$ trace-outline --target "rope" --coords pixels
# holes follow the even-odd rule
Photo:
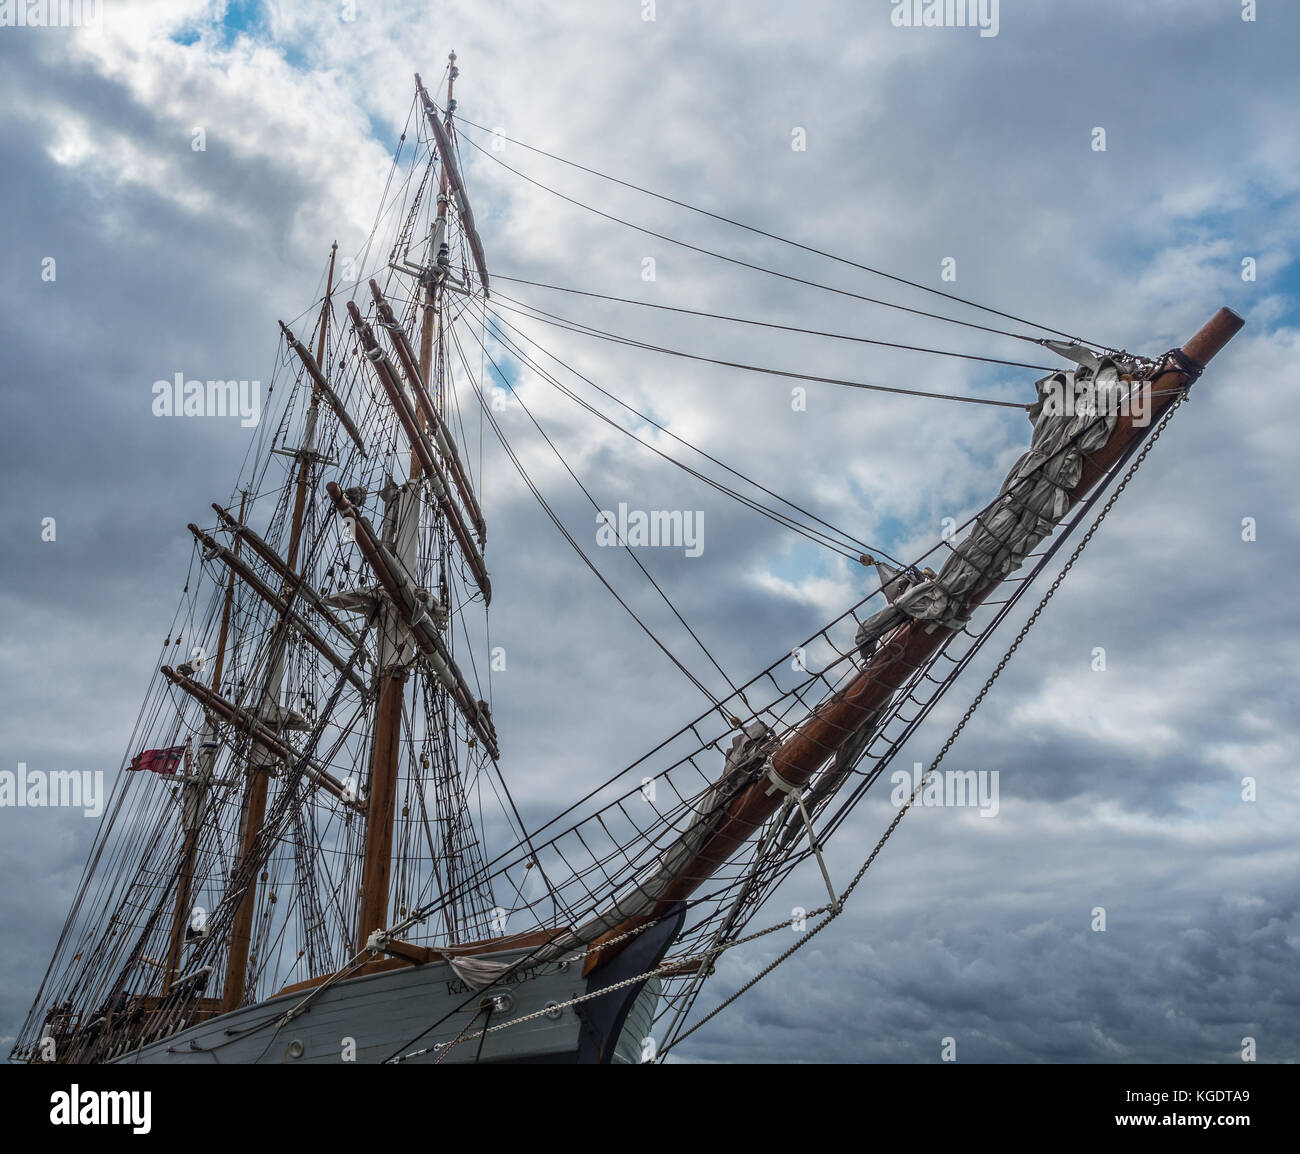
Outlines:
[[[669,348],[596,329],[546,312],[534,306],[528,306],[531,312],[500,303],[500,297],[495,307],[565,330],[615,343],[699,362],[756,373],[815,383],[823,383],[864,390],[1006,408],[1024,411],[1028,406],[1023,403],[914,389],[808,374],[716,358]],[[1035,369],[1041,366],[1020,364],[1016,362],[996,362]],[[916,349],[917,346],[896,346]]]
[[[623,548],[711,664],[723,678],[733,695],[743,695],[698,634],[685,619],[677,607],[629,545],[620,540],[619,545]],[[523,399],[518,390],[511,389],[512,394],[539,434],[595,510],[599,515],[603,509],[579,477]],[[484,349],[487,359],[500,380],[509,387],[508,379],[495,359]],[[714,704],[720,704],[715,698]]]
[[[925,292],[1009,320],[1087,344],[1092,342],[1083,341],[1061,330],[983,305],[977,302],[843,257],[704,209],[590,168],[504,135],[500,134],[499,138],[534,153],[610,182],[687,210],[795,248]],[[462,116],[456,122],[496,136],[493,131]]]
[[[798,326],[643,301],[528,280],[496,273],[496,279],[538,288],[612,302],[709,319],[800,334],[969,360],[1046,372],[1055,372],[1051,367],[953,351],[913,345],[849,334],[807,328]],[[530,307],[535,307],[497,291],[496,299]]]
[[[557,530],[597,579],[654,644],[711,704],[725,718],[729,718],[719,699],[664,644],[649,626],[645,624],[628,603],[612,586],[558,517],[524,467],[494,415],[480,385],[476,384],[475,388],[480,407],[508,457],[528,489]],[[463,361],[464,354],[453,332],[453,337]],[[508,379],[496,369],[504,384],[509,387]]]
[[[448,1043],[443,1053],[435,1060],[434,1064],[441,1064],[454,1046],[465,1040],[465,1036],[471,1027],[483,1011],[481,1009],[472,1016],[458,1035],[452,1042]]]
[[[532,369],[538,376],[593,416],[703,483],[817,544],[828,548],[856,562],[863,552],[876,553],[902,568],[902,563],[878,547],[866,543],[764,485],[673,432],[670,428],[602,387],[503,318],[494,316],[487,326],[488,331],[525,365]],[[498,322],[562,368],[631,414],[725,471],[831,531],[825,533],[720,482],[661,449],[601,411],[566,386],[535,361],[493,322]],[[483,348],[486,356],[486,347],[477,335],[473,334]],[[840,542],[832,533],[844,539]],[[846,550],[845,541],[852,551]]]
[[[524,181],[566,202],[602,218],[664,242],[750,270],[760,272],[794,283],[907,313],[1001,336],[1036,344],[1042,343],[1037,337],[967,321],[835,287],[750,262],[693,244],[631,222],[562,193],[510,166],[493,153],[467,138],[471,147]],[[1045,329],[1054,333],[1060,330]]]

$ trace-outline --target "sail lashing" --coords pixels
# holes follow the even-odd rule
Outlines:
[[[482,243],[476,228],[466,189],[458,167],[450,136],[418,74],[415,79],[419,98],[441,159],[443,176],[450,188],[474,261],[483,294],[488,295],[489,283]],[[442,237],[441,233],[435,235],[435,255],[441,255]],[[451,80],[454,80],[456,70],[453,63]]]
[[[351,502],[335,483],[330,482],[327,490],[341,517],[350,522],[357,544],[402,623],[421,650],[430,667],[449,693],[463,716],[483,741],[494,760],[500,755],[495,729],[486,703],[475,699],[461,671],[452,658],[440,633],[437,618],[445,613],[441,606],[431,603],[428,594],[415,585],[406,564],[385,545],[368,520]]]
[[[446,474],[439,462],[436,450],[421,426],[416,412],[403,390],[395,367],[380,346],[369,323],[364,320],[354,302],[348,301],[348,309],[352,324],[366,358],[374,368],[375,376],[398,417],[411,449],[419,462],[486,603],[491,603],[491,585],[481,553],[470,536],[462,514],[452,498]]]
[[[315,387],[326,400],[347,433],[363,456],[367,454],[368,450],[365,440],[341,401],[332,389],[311,351],[298,340],[282,320],[280,326],[287,342],[300,358]]]
[[[375,280],[371,279],[369,284],[380,319],[395,348],[409,387],[416,400],[418,411],[427,429],[433,432],[436,445],[443,456],[462,502],[471,517],[480,548],[486,543],[486,525],[479,503],[460,457],[455,440],[436,411],[405,330],[397,319]]]

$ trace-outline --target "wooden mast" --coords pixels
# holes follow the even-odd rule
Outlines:
[[[253,876],[242,896],[233,919],[221,1012],[231,1012],[242,1003],[247,974],[258,882]],[[300,452],[299,468],[286,565],[291,571],[295,568],[302,533],[311,466],[315,456],[314,440],[321,388],[313,377],[312,397],[307,414],[305,442]],[[242,819],[241,851],[236,873],[240,873],[253,858],[264,822],[269,788],[269,774],[250,763]],[[322,305],[316,361],[319,366],[324,355],[337,248],[334,241],[331,251],[326,293]],[[280,677],[280,662],[290,626],[290,617],[287,613],[282,616],[272,643],[268,687]],[[278,684],[270,694],[264,691],[263,699],[278,697]],[[282,594],[287,598],[294,591],[287,582]]]
[[[395,812],[401,748],[401,719],[410,658],[403,658],[404,647],[390,647],[389,638],[400,633],[396,614],[386,609],[381,613],[381,654],[377,676],[378,697],[367,804],[367,819],[355,947],[360,953],[373,931],[387,928]],[[438,251],[431,251],[432,267],[425,282],[420,343],[420,367],[423,380],[427,382],[432,355],[432,343],[436,314],[435,284],[438,274]],[[442,168],[433,246],[440,247],[446,228],[448,174],[445,162]],[[407,484],[412,486],[426,469],[413,439]],[[401,494],[390,504],[395,537],[400,539],[405,506]],[[449,57],[447,97],[450,111],[456,71],[454,51]],[[417,407],[415,420],[422,420]]]
[[[418,372],[425,400],[429,402],[431,411],[423,413],[426,427],[432,427],[433,418],[445,422],[445,399],[441,376],[435,387],[433,351],[436,339],[439,367],[445,366],[444,334],[439,313],[437,294],[444,291],[442,271],[444,267],[438,260],[442,252],[433,253],[437,273],[425,285],[425,306],[422,312]],[[440,171],[437,236],[445,238],[448,200],[450,195],[450,166],[444,162]],[[484,524],[456,459],[454,469],[466,509],[474,516],[480,547],[485,543]],[[444,893],[454,895],[455,856],[446,852],[450,831],[444,822]],[[453,84],[458,75],[456,55],[453,50],[449,55],[446,126],[450,130],[454,107]],[[455,902],[449,899],[444,917],[448,941],[456,939],[457,913]],[[439,573],[440,590],[446,587],[445,573]],[[434,770],[435,779],[442,766]],[[445,570],[445,553],[441,559]],[[448,444],[454,444],[448,434]]]
[[[322,387],[313,379],[312,394],[306,421],[306,442],[300,457],[300,465],[291,526],[290,540],[287,549],[285,563],[290,570],[295,569],[304,520],[305,502],[308,491],[310,470],[314,455],[315,428],[318,417]],[[327,289],[322,308],[316,355],[316,363],[325,374],[329,371],[324,358],[337,248],[337,241],[332,243],[327,281]],[[287,596],[291,590],[287,587],[284,592]]]
[[[434,251],[430,251],[432,262],[422,283],[423,291],[419,356],[419,376],[426,390],[430,389],[433,343],[436,324],[436,292],[440,269],[439,260],[441,249],[445,242],[449,196],[449,169],[445,161],[440,168],[439,189],[433,237]],[[448,121],[451,115],[455,79],[459,73],[455,64],[456,56],[454,51],[449,54],[447,97]],[[414,445],[411,454],[411,476],[416,475],[421,467]],[[424,428],[430,427],[422,408],[417,405],[417,412]]]
[[[415,647],[397,603],[380,602],[378,655],[375,688],[377,699],[366,808],[366,832],[358,904],[355,948],[360,953],[373,931],[387,928],[394,819],[401,751],[401,724],[406,684]],[[414,477],[401,486],[390,485],[385,491],[387,508],[385,538],[404,564],[413,565],[415,558],[420,496]],[[331,485],[331,494],[338,501],[335,487]]]
[[[166,995],[179,974],[185,931],[190,918],[188,909],[193,883],[193,874],[202,822],[202,802],[208,786],[215,753],[215,726],[205,713],[205,727],[200,749],[197,780],[191,780],[189,746],[187,741],[186,764],[186,780],[183,790],[183,813],[184,837],[180,875],[169,940],[169,946],[161,993]],[[234,596],[234,574],[232,570],[228,576],[212,673],[212,691],[219,692],[224,663]],[[239,517],[242,522],[248,495],[246,490],[241,496]],[[239,543],[237,539],[234,552],[238,555]]]
[[[359,952],[364,948],[371,932],[387,927],[388,905],[395,807],[401,739],[401,717],[408,672],[404,665],[394,664],[379,672],[379,692],[367,808],[366,836],[355,949]]]
[[[902,626],[889,646],[880,648],[846,688],[822,703],[771,755],[773,770],[789,785],[802,789],[820,768],[939,648],[948,632],[928,621],[912,620]],[[593,944],[617,937],[654,919],[688,896],[717,871],[782,806],[786,797],[764,775],[741,791],[730,804],[718,824],[657,897],[647,913],[626,918]],[[1083,499],[1132,443],[1141,439],[1192,376],[1172,367],[1142,385],[1150,400],[1150,420],[1135,426],[1132,412],[1146,409],[1139,403],[1120,415],[1107,444],[1085,457],[1080,481],[1069,495],[1070,508]],[[1241,317],[1223,307],[1180,350],[1191,365],[1204,367],[1244,325]],[[585,971],[597,969],[621,952],[628,939],[591,954]],[[995,580],[978,587],[967,601],[968,610],[980,604],[1002,583]]]
[[[162,995],[167,994],[179,972],[193,871],[201,822],[191,822],[190,794],[194,787],[190,739],[187,738],[184,757],[185,781],[183,788],[183,813],[184,837],[180,875],[170,932],[169,945],[162,986]]]

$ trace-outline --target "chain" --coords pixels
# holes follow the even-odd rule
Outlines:
[[[443,1053],[436,1058],[433,1064],[438,1064],[442,1063],[456,1045],[466,1040],[467,1032],[483,1011],[481,1008],[469,1020],[455,1039],[448,1043],[444,1049]]]

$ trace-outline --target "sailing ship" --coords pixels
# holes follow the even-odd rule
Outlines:
[[[1070,568],[1196,378],[1243,322],[1224,308],[1182,347],[1151,360],[1040,326],[1028,338],[1069,365],[1037,380],[1025,408],[1033,439],[997,492],[966,524],[910,563],[855,548],[853,537],[728,467],[691,472],[807,537],[850,552],[876,580],[867,596],[742,685],[733,685],[675,733],[541,824],[526,825],[511,796],[480,649],[491,593],[487,527],[462,409],[477,411],[535,494],[488,397],[484,366],[509,390],[502,355],[565,388],[518,326],[495,301],[464,177],[453,52],[440,106],[419,78],[376,227],[345,301],[332,248],[319,301],[281,330],[277,399],[231,496],[194,524],[191,569],[76,898],[12,1058],[37,1063],[658,1061],[715,1014],[698,1015],[695,1003],[722,953],[784,928],[789,918],[752,928],[775,889],[799,867],[817,868],[828,895],[781,961],[833,920],[909,807],[905,804],[846,889],[835,889],[821,852],[901,747],[1071,538],[1082,538],[1060,573]],[[1002,662],[930,767],[932,773],[1006,662]],[[1008,651],[1015,649],[1060,582],[1059,575]],[[613,397],[637,425],[668,429]]]

